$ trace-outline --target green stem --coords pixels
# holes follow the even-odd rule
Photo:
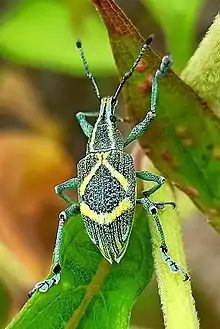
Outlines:
[[[210,108],[214,111],[216,115],[220,116],[220,13],[218,13],[215,18],[213,23],[195,53],[190,60],[187,66],[181,74],[181,78],[198,93],[198,95],[204,99],[208,104]],[[220,233],[220,221],[218,213],[216,216],[212,215],[209,219],[209,223]]]
[[[165,325],[169,329],[194,329],[199,328],[199,321],[198,321],[191,289],[190,282],[184,283],[180,275],[170,273],[166,265],[161,258],[161,253],[158,247],[160,242],[158,237],[156,228],[152,220],[150,223],[150,229],[152,237],[153,251],[155,262],[156,272]],[[208,32],[180,77],[197,92],[199,96],[206,100],[215,113],[220,114],[220,23],[220,15],[218,14]],[[178,217],[170,210],[161,216],[164,233],[170,256],[182,266],[186,269],[186,264],[183,246],[181,236],[181,229]],[[159,192],[152,200],[157,201]],[[166,195],[170,195],[168,190]]]
[[[181,78],[198,93],[200,97],[207,101],[210,107],[216,114],[220,115],[220,13],[218,13],[214,21],[200,45],[190,60],[187,66],[181,74]]]
[[[181,274],[177,273],[171,273],[166,263],[162,260],[160,246],[160,242],[156,228],[153,221],[150,217],[149,224],[152,239],[153,253],[155,262],[156,274],[158,283],[158,287],[161,301],[164,318],[165,327],[168,329],[199,329],[199,323],[192,294],[191,285],[190,281],[184,282]],[[187,270],[186,262],[181,234],[181,228],[178,213],[174,210],[168,208],[167,206],[166,211],[159,214],[170,256],[185,270]],[[169,187],[164,185],[163,188],[151,198],[153,201],[164,200],[164,196],[166,195],[166,201],[173,200],[173,195]]]

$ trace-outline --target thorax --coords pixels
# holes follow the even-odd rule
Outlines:
[[[114,150],[117,151],[122,151],[123,149],[123,143],[124,145],[123,137],[121,133],[117,127],[113,124],[102,124],[96,123],[93,130],[92,134],[88,141],[87,145],[86,154],[92,153],[96,153],[112,151]]]

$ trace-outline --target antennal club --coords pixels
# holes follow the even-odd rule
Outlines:
[[[100,94],[99,89],[93,76],[89,69],[89,67],[85,54],[83,50],[81,41],[77,41],[76,44],[76,46],[80,53],[83,63],[86,72],[86,76],[91,80],[94,87],[97,98],[100,100],[101,98]]]
[[[142,47],[139,54],[137,58],[133,64],[133,65],[129,71],[125,73],[113,97],[113,99],[115,99],[116,100],[125,83],[133,73],[135,69],[140,61],[144,53],[151,43],[153,39],[153,35],[150,35],[147,39],[146,41]]]

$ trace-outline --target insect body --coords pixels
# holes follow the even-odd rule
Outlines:
[[[161,251],[163,260],[167,263],[171,271],[182,273],[186,282],[188,275],[168,254],[168,250],[157,212],[158,209],[163,209],[166,204],[175,206],[174,202],[152,203],[149,198],[165,181],[164,177],[156,175],[147,171],[134,171],[134,161],[131,155],[125,152],[124,148],[143,134],[156,115],[157,85],[158,78],[164,74],[171,64],[170,56],[164,56],[160,67],[156,72],[152,80],[152,88],[150,109],[143,120],[133,128],[125,140],[117,127],[117,121],[121,120],[116,114],[117,98],[126,80],[131,76],[153,38],[148,37],[131,69],[123,77],[114,95],[110,97],[101,98],[96,82],[90,71],[80,42],[77,42],[77,47],[80,52],[87,76],[92,81],[96,95],[100,102],[99,112],[90,113],[84,112],[77,113],[77,119],[84,133],[88,138],[85,157],[78,162],[77,169],[77,176],[55,187],[55,192],[70,205],[59,214],[59,222],[53,261],[53,276],[47,280],[37,283],[28,296],[32,296],[36,291],[45,292],[52,286],[59,283],[61,270],[59,259],[64,224],[70,217],[80,213],[89,236],[92,241],[99,249],[102,254],[110,263],[115,262],[119,263],[126,251],[128,245],[133,223],[136,203],[141,204],[147,212],[151,214],[157,227],[161,242]],[[142,199],[136,199],[136,179],[154,182],[155,186],[144,192]],[[76,188],[78,195],[78,203],[67,196],[63,191]],[[97,117],[94,127],[85,119],[89,117]]]
[[[77,175],[79,180],[78,197],[81,215],[90,238],[98,247],[105,258],[111,263],[114,261],[119,262],[126,250],[128,243],[132,227],[136,200],[135,190],[136,184],[136,176],[132,156],[123,151],[124,143],[121,133],[116,126],[114,113],[116,104],[110,96],[109,98],[102,98],[100,113],[87,146],[87,156],[78,162],[77,171]]]

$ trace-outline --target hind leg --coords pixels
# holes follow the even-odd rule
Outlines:
[[[189,275],[183,270],[181,266],[174,261],[169,255],[168,252],[168,248],[166,244],[165,237],[163,231],[157,211],[159,209],[160,209],[161,204],[164,206],[167,203],[159,203],[159,208],[158,207],[158,203],[154,203],[150,201],[148,197],[144,197],[142,198],[137,200],[137,203],[141,203],[144,209],[153,217],[160,239],[160,246],[162,255],[162,259],[166,262],[171,272],[178,272],[182,274],[183,276],[183,280],[186,281],[189,279]]]
[[[70,206],[60,213],[57,233],[55,246],[53,254],[54,255],[53,260],[53,276],[50,278],[40,282],[36,283],[36,284],[32,290],[28,293],[28,298],[32,297],[34,293],[38,291],[42,292],[46,292],[54,285],[58,284],[60,280],[61,273],[60,258],[60,251],[62,242],[63,232],[64,225],[70,217],[78,214],[79,212],[79,208],[78,204],[75,204]]]

